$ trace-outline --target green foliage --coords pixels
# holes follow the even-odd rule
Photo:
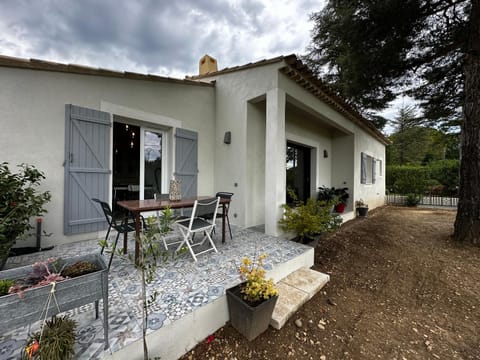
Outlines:
[[[383,130],[388,122],[388,119],[381,116],[372,114],[372,115],[369,116],[369,119],[371,122],[378,130],[383,131]]]
[[[460,167],[460,160],[442,160],[440,161],[436,161],[429,164],[430,177],[436,181],[444,187],[443,193],[455,194],[458,192]]]
[[[423,193],[431,193],[439,195],[456,195],[459,183],[459,160],[442,160],[432,162],[425,166],[417,165],[407,165],[403,166],[397,165],[390,165],[386,167],[386,186],[388,191],[405,194],[412,193],[420,194]]]
[[[429,178],[429,169],[424,166],[403,166],[395,165],[386,167],[386,185],[388,190],[397,193],[407,194],[408,193],[417,193],[415,194],[423,193],[427,187],[427,181]]]
[[[307,236],[333,231],[341,225],[342,221],[340,216],[332,214],[331,209],[335,202],[333,201],[321,201],[310,197],[304,205],[303,202],[296,201],[294,207],[287,204],[282,205],[284,212],[283,218],[279,220],[280,228],[284,231],[289,232],[293,232],[302,240]]]
[[[406,198],[406,205],[410,207],[414,207],[418,205],[419,204],[421,200],[421,196],[416,194],[408,194]]]
[[[3,280],[0,280],[0,296],[8,295],[10,287],[14,286],[15,282],[14,280],[5,279],[1,279]]]
[[[433,161],[445,159],[448,155],[458,159],[458,137],[453,134],[447,134],[439,130],[426,126],[422,125],[422,120],[416,116],[414,107],[402,107],[398,115],[392,122],[395,126],[395,131],[389,136],[392,144],[387,147],[387,157],[389,165],[413,165],[420,164],[425,165]]]
[[[29,336],[26,347],[22,353],[22,359],[26,360],[28,359],[41,360],[45,359],[54,360],[65,360],[74,358],[74,349],[76,322],[66,316],[54,317],[43,324],[43,332],[37,332]],[[39,345],[38,349],[33,352],[32,356],[29,356],[29,346],[32,351],[36,348],[35,343]]]
[[[18,166],[21,170],[17,173],[12,173],[8,167],[8,163],[5,162],[0,164],[0,270],[8,256],[9,251],[17,239],[34,227],[30,223],[30,219],[34,216],[40,216],[46,212],[44,206],[51,198],[50,191],[39,192],[37,188],[45,177],[43,173],[39,171],[33,166],[23,164]]]
[[[345,98],[363,109],[382,109],[397,96],[400,88],[417,99],[422,100],[423,113],[427,119],[440,120],[447,123],[458,119],[463,98],[463,68],[469,31],[469,14],[471,2],[467,0],[451,2],[426,0],[396,1],[392,0],[378,1],[342,1],[330,0],[324,8],[310,17],[314,22],[312,38],[305,61]]]
[[[337,188],[333,187],[329,188],[324,186],[320,186],[317,197],[318,201],[331,202],[335,205],[339,203],[347,204],[349,198],[348,187],[341,188]]]

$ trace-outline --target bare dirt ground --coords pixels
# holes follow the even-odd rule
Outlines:
[[[439,210],[385,207],[369,213],[369,218],[349,221],[338,231],[321,240],[316,249],[314,269],[331,275],[331,282],[299,310],[279,332],[271,328],[252,342],[246,341],[228,324],[185,355],[182,359],[406,359],[480,359],[480,248],[453,242],[450,237],[456,212]],[[302,321],[301,328],[294,325],[297,318]]]

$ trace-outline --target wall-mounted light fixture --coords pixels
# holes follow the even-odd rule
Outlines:
[[[328,151],[325,149],[323,152],[323,156],[324,158],[328,158]]]
[[[231,144],[231,131],[226,131],[224,135],[224,140],[222,141],[226,144]]]

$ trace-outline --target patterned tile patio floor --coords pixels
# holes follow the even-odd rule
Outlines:
[[[218,235],[214,237],[219,253],[210,252],[200,256],[196,264],[188,253],[170,261],[158,268],[154,281],[149,288],[158,290],[157,302],[152,306],[148,321],[149,331],[154,331],[173,322],[224,295],[227,288],[236,285],[239,281],[237,267],[243,255],[253,257],[259,254],[269,254],[264,266],[267,270],[296,257],[308,250],[307,246],[270,236],[247,229],[234,229],[233,241],[227,235],[227,242],[222,244]],[[78,322],[75,349],[76,359],[101,359],[106,353],[115,352],[132,342],[141,338],[141,325],[140,274],[129,261],[115,256],[109,273],[109,327],[110,349],[104,352],[103,347],[103,327],[102,317],[95,320],[93,303],[66,312]],[[9,258],[6,268],[27,265],[39,260],[51,257],[66,257],[100,251],[96,240],[75,243],[57,246],[51,251]],[[40,322],[16,329],[4,334],[0,334],[0,360],[18,359],[21,347],[24,346],[28,333],[39,330]],[[129,253],[134,247],[134,240],[129,238]]]

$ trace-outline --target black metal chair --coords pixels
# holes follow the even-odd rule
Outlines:
[[[230,235],[230,238],[233,239],[231,227],[230,225],[228,213],[229,209],[229,203],[226,203],[224,206],[225,211],[225,215]],[[231,199],[234,194],[235,193],[227,192],[217,192],[215,196],[215,197],[219,197],[222,199]],[[213,218],[213,214],[207,214],[200,217],[210,220]],[[219,212],[217,212],[216,217],[218,218],[222,218],[223,216],[223,210]],[[223,206],[219,206],[219,209],[223,209]],[[215,228],[214,227],[213,232],[215,232]]]
[[[103,254],[106,243],[108,240],[110,232],[112,228],[117,231],[117,235],[113,247],[108,265],[108,269],[109,271],[113,258],[114,254],[120,235],[135,231],[135,220],[126,218],[124,213],[118,215],[121,215],[121,217],[113,213],[111,209],[109,204],[96,198],[92,198],[92,201],[99,203],[101,207],[106,219],[109,226],[106,234],[105,241],[101,249],[101,254]]]

